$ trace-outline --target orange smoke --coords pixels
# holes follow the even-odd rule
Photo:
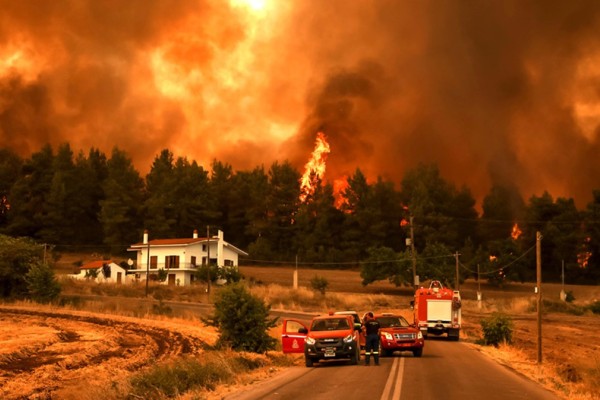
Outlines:
[[[330,147],[323,132],[319,132],[315,142],[315,146],[310,159],[305,166],[305,171],[300,181],[301,187],[300,201],[305,202],[308,196],[314,194],[317,185],[324,176],[326,169],[326,160],[327,156],[330,152]]]

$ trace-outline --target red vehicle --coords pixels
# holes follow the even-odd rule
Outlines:
[[[451,340],[459,340],[461,325],[461,297],[459,291],[443,287],[440,281],[431,281],[430,285],[427,289],[422,287],[416,290],[413,304],[414,310],[414,317],[415,323],[425,338],[428,334],[441,335],[446,333]]]
[[[332,313],[328,315],[315,317],[308,326],[300,320],[288,319],[283,320],[282,335],[282,347],[284,353],[304,353],[306,367],[312,367],[314,362],[318,362],[322,360],[343,359],[348,359],[351,365],[356,365],[360,359],[359,334],[361,329],[360,324],[356,324],[351,315],[336,315]]]
[[[374,316],[377,321],[380,325],[380,347],[382,356],[390,356],[396,351],[411,351],[415,357],[421,357],[422,355],[425,342],[422,333],[414,324],[412,326],[403,316],[385,313]]]
[[[363,315],[363,319],[360,318],[358,313],[355,311],[337,311],[333,314],[340,315],[349,315],[353,318],[355,325],[358,324],[362,326],[362,320],[365,320]],[[361,331],[359,339],[360,349],[364,349],[364,348],[366,344],[366,336],[364,330],[361,330]]]

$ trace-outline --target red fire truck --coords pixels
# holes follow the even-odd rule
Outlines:
[[[415,323],[421,331],[425,338],[429,334],[438,335],[447,334],[449,339],[458,341],[459,339],[461,324],[461,297],[459,291],[445,288],[440,281],[435,280],[430,283],[429,288],[420,288],[416,290],[413,306]]]

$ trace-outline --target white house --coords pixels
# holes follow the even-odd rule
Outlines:
[[[238,266],[239,255],[247,256],[247,253],[226,242],[222,231],[218,231],[218,235],[211,237],[199,237],[196,229],[191,238],[163,239],[157,239],[149,240],[148,232],[144,231],[143,242],[131,245],[128,251],[135,251],[137,255],[133,268],[129,270],[129,274],[134,274],[136,280],[145,280],[148,274],[151,280],[158,275],[159,270],[164,269],[167,273],[166,283],[170,285],[188,285],[194,282],[196,272],[201,265],[206,265],[210,257],[210,263],[222,267]]]
[[[128,279],[126,270],[111,260],[96,260],[81,266],[78,274],[68,275],[73,278],[80,280],[90,280],[99,282],[116,283],[126,283]]]

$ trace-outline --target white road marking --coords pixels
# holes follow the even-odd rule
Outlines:
[[[380,400],[399,400],[400,398],[402,386],[402,381],[404,366],[404,357],[398,357],[394,359],[393,364],[387,381],[383,392]],[[390,393],[393,387],[394,389],[392,397],[390,397]]]

